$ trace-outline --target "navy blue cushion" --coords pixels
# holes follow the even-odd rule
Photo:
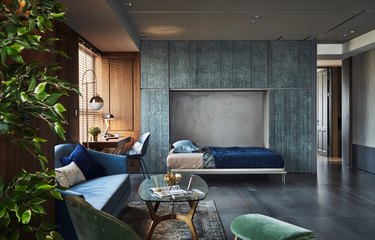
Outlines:
[[[190,153],[194,152],[199,151],[199,148],[190,140],[181,140],[172,144],[174,148],[173,152],[176,153]]]
[[[62,164],[65,166],[69,164],[73,161],[75,162],[78,167],[79,167],[86,179],[87,180],[103,176],[105,173],[105,168],[96,162],[95,160],[90,154],[81,144],[77,144],[76,148],[73,150],[69,157],[63,157],[61,160]]]

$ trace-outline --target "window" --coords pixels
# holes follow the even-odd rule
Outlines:
[[[82,44],[79,44],[79,88],[82,96],[80,97],[79,106],[80,113],[79,115],[80,137],[80,142],[86,142],[89,135],[87,135],[87,130],[86,119],[88,119],[88,128],[96,126],[103,130],[102,114],[102,110],[92,110],[88,105],[87,114],[86,113],[87,100],[89,102],[92,97],[96,94],[102,96],[101,60],[101,56],[95,53],[91,50]]]

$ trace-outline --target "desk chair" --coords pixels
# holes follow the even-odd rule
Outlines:
[[[82,198],[77,196],[67,196],[65,199],[67,207],[75,229],[79,240],[96,240],[109,239],[118,240],[122,239],[133,240],[141,240],[142,238],[132,229],[127,225],[115,217],[102,211],[98,210],[93,207]]]
[[[139,160],[140,165],[143,176],[145,179],[145,171],[146,173],[148,178],[150,178],[147,168],[142,157],[146,154],[148,146],[150,134],[152,133],[148,132],[142,135],[137,142],[135,142],[131,149],[126,153],[123,155],[126,155],[128,159],[135,159]]]
[[[126,143],[130,142],[131,141],[131,137],[128,137],[118,142],[116,147],[112,153],[112,154],[123,155],[124,155],[125,151],[125,147]]]

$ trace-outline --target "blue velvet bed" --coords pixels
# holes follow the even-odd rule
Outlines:
[[[261,147],[204,147],[203,150],[195,152],[181,152],[175,153],[172,149],[167,159],[167,167],[175,172],[186,172],[198,174],[282,174],[282,183],[285,183],[285,178],[286,172],[284,166],[284,162],[281,156],[269,149]]]
[[[215,167],[218,168],[284,168],[284,162],[281,156],[267,148],[255,147],[232,147],[228,148],[216,147],[209,147],[209,150],[213,156],[215,161]]]

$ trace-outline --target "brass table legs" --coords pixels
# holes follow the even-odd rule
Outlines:
[[[157,225],[158,224],[163,221],[173,219],[181,220],[185,222],[189,227],[192,234],[193,239],[196,240],[198,239],[195,228],[193,223],[193,219],[198,203],[198,201],[188,201],[190,208],[190,210],[188,214],[184,215],[176,214],[174,211],[174,205],[171,213],[163,216],[158,216],[157,213],[158,208],[160,204],[160,202],[156,202],[154,206],[152,202],[146,201],[147,206],[150,214],[151,216],[152,222],[150,226],[148,231],[148,235],[146,239],[151,239],[153,233]]]

